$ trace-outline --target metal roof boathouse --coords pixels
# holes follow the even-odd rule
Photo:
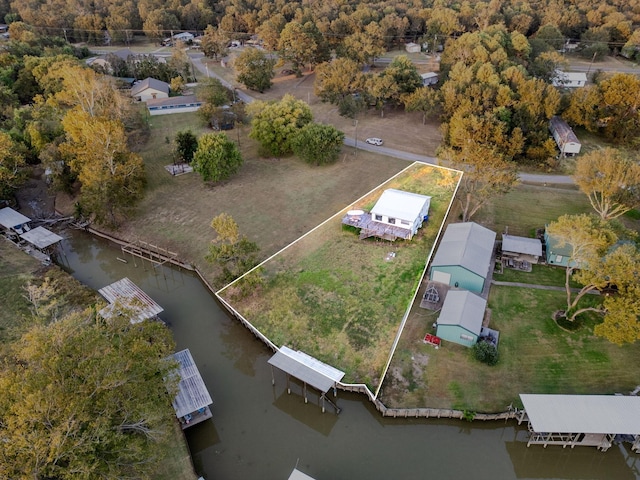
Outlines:
[[[305,403],[307,402],[306,389],[307,383],[321,392],[320,398],[322,402],[322,411],[325,412],[324,401],[326,400],[333,405],[339,414],[340,409],[327,398],[326,394],[330,389],[334,388],[334,397],[336,394],[336,385],[344,377],[345,373],[301,351],[295,351],[283,345],[268,361],[269,364],[283,371],[287,374],[287,391],[290,395],[289,376],[293,376],[303,382],[304,386],[304,395]],[[272,372],[272,383],[275,384],[275,379]]]
[[[178,393],[173,401],[173,406],[177,417],[180,421],[183,430],[189,427],[202,422],[212,417],[210,406],[213,402],[199,371],[189,350],[188,348],[174,354],[173,357],[179,364],[179,372],[180,380]]]
[[[98,312],[102,317],[107,318],[112,316],[121,314],[123,310],[132,310],[131,323],[138,323],[148,319],[156,318],[164,309],[159,305],[147,294],[129,279],[126,277],[100,289],[99,292],[110,304]]]
[[[534,444],[545,446],[549,445],[576,446],[594,446],[603,452],[610,448],[616,436],[632,442],[632,450],[636,452],[640,451],[640,396],[608,395],[560,395],[520,394],[524,409],[519,418],[519,423],[528,419],[530,436],[527,446]]]

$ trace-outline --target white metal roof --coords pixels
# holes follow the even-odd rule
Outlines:
[[[586,395],[555,395],[533,394],[519,394],[534,432],[559,433],[625,434],[634,435],[640,434],[640,396]]]
[[[440,315],[437,321],[438,325],[458,325],[476,335],[480,335],[486,306],[486,300],[469,291],[463,290],[449,290],[446,295]]]
[[[426,212],[430,205],[431,197],[395,189],[387,189],[382,194],[372,209],[371,214],[383,215],[394,218],[412,222],[419,216],[426,205]]]
[[[60,236],[41,226],[34,229],[28,231],[20,235],[20,237],[35,246],[39,249],[43,249],[50,246],[63,240],[64,239]]]
[[[213,402],[197,367],[189,350],[190,349],[186,349],[176,353],[172,356],[179,364],[179,370],[180,380],[178,393],[173,401],[173,405],[177,417],[179,418],[212,404]]]
[[[491,264],[496,233],[473,222],[449,224],[446,229],[432,262],[432,267],[443,266],[461,266],[476,274],[486,278]]]
[[[134,312],[131,319],[131,323],[137,323],[153,317],[162,312],[163,308],[159,305],[147,294],[129,279],[126,277],[99,290],[99,293],[111,304],[97,312],[104,317],[109,317],[120,312],[113,310],[118,306],[122,308],[129,309]]]
[[[540,240],[531,238],[502,234],[502,252],[511,252],[524,254],[538,256],[542,256],[542,244]]]
[[[288,480],[314,480],[313,478],[306,474],[294,468]]]
[[[9,207],[6,207],[0,210],[0,225],[8,229],[30,222],[32,220],[27,217]]]
[[[428,72],[421,74],[421,76],[423,79],[436,78],[438,77],[438,73],[434,72]]]
[[[553,78],[554,83],[563,84],[578,82],[586,83],[587,79],[587,76],[585,72],[568,72],[560,70],[556,70],[554,80]]]
[[[268,363],[299,379],[320,391],[325,393],[344,377],[345,373],[301,351],[295,351],[283,345],[268,361]]]

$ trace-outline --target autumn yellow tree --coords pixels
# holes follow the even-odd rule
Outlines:
[[[613,148],[607,148],[582,155],[577,160],[574,178],[581,191],[587,195],[593,208],[603,220],[607,220],[619,217],[629,211],[640,206],[640,165],[635,161],[625,157],[621,151]]]
[[[20,153],[17,146],[7,133],[0,131],[0,199],[7,199],[21,184],[25,178],[23,169],[26,166],[24,158]]]
[[[67,160],[72,170],[77,173],[81,186],[80,204],[86,212],[94,215],[97,222],[118,225],[121,215],[127,215],[142,195],[145,183],[144,165],[141,157],[129,151],[126,142],[126,136],[121,122],[103,117],[94,117],[81,109],[77,108],[68,112],[63,121],[67,141],[60,146],[60,150]]]

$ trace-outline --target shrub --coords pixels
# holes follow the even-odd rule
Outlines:
[[[492,344],[488,342],[484,341],[478,341],[473,348],[473,352],[476,359],[481,362],[492,366],[497,364],[499,359],[499,355],[496,347]]]

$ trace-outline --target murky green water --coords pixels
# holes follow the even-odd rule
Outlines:
[[[236,321],[228,316],[196,278],[187,273],[167,268],[152,268],[148,263],[135,267],[131,258],[123,255],[118,247],[80,232],[67,232],[62,261],[77,279],[96,290],[127,275],[165,309],[161,317],[171,325],[178,349],[189,348],[214,399],[213,420],[190,428],[187,435],[197,472],[209,480],[287,479],[294,466],[318,480],[339,479],[581,479],[640,479],[640,455],[630,454],[627,446],[615,446],[603,454],[592,448],[526,447],[526,431],[513,422],[484,424],[455,421],[382,418],[363,396],[338,392],[337,403],[343,412],[336,416],[329,406],[326,413],[321,413],[317,395],[310,391],[308,404],[304,403],[301,386],[292,383],[292,395],[286,394],[286,376],[281,372],[274,372],[276,384],[272,386],[272,373],[267,361],[272,353]],[[117,257],[128,258],[129,263],[120,262]]]

